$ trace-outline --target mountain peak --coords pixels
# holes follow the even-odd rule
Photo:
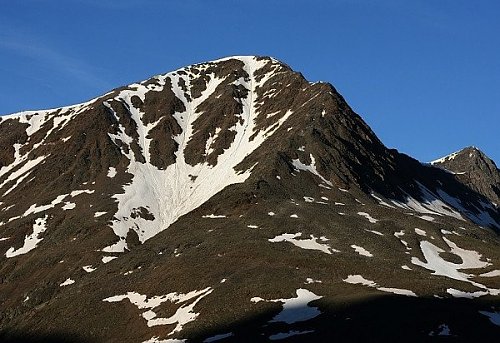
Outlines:
[[[493,160],[491,159],[483,152],[475,146],[469,146],[459,151],[434,161],[430,164],[444,169],[450,172],[471,188],[485,195],[495,204],[500,204],[500,171]]]
[[[460,150],[430,162],[430,164],[435,165],[443,164],[445,162],[453,160],[457,157],[461,159],[469,159],[473,160],[478,158],[485,159],[492,161],[482,150],[475,146],[469,146]]]

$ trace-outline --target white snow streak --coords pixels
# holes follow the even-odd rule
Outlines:
[[[364,217],[371,223],[377,223],[378,221],[379,220],[372,218],[370,214],[363,212],[358,212],[357,214]]]
[[[363,276],[359,275],[347,275],[349,276],[345,279],[343,281],[350,284],[359,284],[370,287],[375,288],[378,290],[385,292],[401,295],[408,296],[417,297],[417,295],[413,292],[409,290],[394,288],[380,287],[373,281],[365,279]]]
[[[268,241],[273,243],[284,242],[288,242],[300,248],[308,250],[317,250],[327,254],[332,254],[332,252],[340,252],[337,250],[332,248],[327,244],[318,242],[318,240],[325,242],[329,240],[326,237],[322,236],[318,238],[313,235],[310,235],[311,238],[307,239],[296,239],[303,235],[299,232],[294,234],[285,233],[268,240]]]
[[[42,240],[39,236],[47,230],[46,223],[49,216],[44,216],[46,217],[36,219],[33,228],[33,233],[25,237],[24,243],[22,247],[16,250],[14,247],[9,248],[5,254],[6,258],[11,258],[20,255],[25,254],[32,250],[36,248],[37,246]]]
[[[369,251],[364,248],[360,246],[355,245],[351,245],[351,249],[352,247],[355,251],[357,253],[360,255],[369,257],[373,257],[373,256]]]
[[[304,164],[298,159],[296,159],[292,160],[292,163],[295,168],[299,171],[303,170],[304,171],[308,171],[313,174],[319,177],[322,181],[322,182],[331,187],[333,187],[333,184],[329,181],[327,180],[317,171],[316,166],[316,162],[314,157],[311,153],[310,156],[311,164],[309,165]]]
[[[75,283],[75,281],[70,278],[67,279],[62,283],[58,286],[62,287],[70,285]]]

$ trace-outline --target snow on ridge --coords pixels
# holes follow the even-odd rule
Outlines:
[[[38,122],[41,120],[38,116],[44,116],[55,112],[64,113],[73,112],[80,113],[82,109],[94,102],[101,97],[106,95],[102,95],[85,102],[71,105],[53,108],[37,110],[30,110],[17,112],[0,116],[0,122],[3,120],[20,118],[22,120],[29,121],[28,116],[32,119],[35,118],[33,123]]]
[[[430,162],[431,166],[432,165],[440,163],[443,163],[447,161],[452,160],[463,151],[463,150],[463,149],[450,154],[443,157]]]
[[[187,99],[183,90],[179,88],[179,81],[182,76],[174,72],[162,76],[171,78],[172,89],[177,97],[184,103],[186,111],[172,114],[183,131],[173,139],[178,143],[178,149],[175,153],[177,161],[163,170],[158,169],[150,163],[148,133],[156,124],[143,125],[142,118],[144,113],[133,105],[131,97],[135,95],[144,100],[145,95],[150,89],[141,84],[134,85],[136,89],[123,91],[116,97],[128,105],[132,120],[137,124],[138,142],[145,156],[146,163],[137,162],[131,150],[122,153],[130,160],[127,172],[133,175],[131,183],[124,186],[124,193],[113,195],[118,202],[118,209],[112,227],[118,239],[116,243],[102,250],[108,252],[123,252],[127,246],[126,237],[130,227],[137,232],[141,243],[166,229],[180,217],[190,212],[201,205],[221,190],[230,185],[244,182],[251,174],[253,167],[245,171],[239,172],[234,168],[256,149],[270,136],[279,129],[293,112],[289,111],[273,125],[267,129],[256,132],[255,119],[257,115],[256,108],[255,89],[266,82],[265,77],[258,82],[254,79],[254,72],[267,64],[268,60],[258,61],[253,58],[244,58],[244,68],[250,79],[241,78],[233,83],[249,89],[248,97],[243,101],[243,113],[239,115],[240,119],[232,129],[237,133],[231,146],[218,156],[217,164],[213,166],[205,162],[192,166],[185,161],[184,151],[194,132],[193,125],[194,121],[203,114],[196,109],[204,101],[209,98],[223,80],[216,77],[211,78],[201,96],[194,99]],[[145,207],[154,217],[153,221],[140,218],[130,218],[132,209]],[[126,134],[124,128],[120,126],[120,133],[109,136],[115,140],[120,140],[127,145],[134,140]],[[189,77],[183,79],[189,87]],[[109,103],[108,108],[113,111]]]
[[[91,103],[97,99],[93,99],[85,103],[47,110],[35,111],[26,111],[3,116],[0,116],[0,122],[11,119],[18,119],[20,123],[28,125],[25,132],[28,137],[27,143],[21,144],[14,144],[15,153],[13,162],[6,166],[0,167],[0,177],[10,173],[6,180],[0,185],[0,190],[7,182],[17,180],[13,186],[4,193],[4,195],[8,194],[22,182],[26,177],[30,175],[32,169],[48,156],[41,156],[29,161],[28,158],[31,152],[38,149],[54,131],[63,129],[71,120],[85,109]],[[32,136],[52,119],[52,126],[38,142],[35,142],[29,151],[21,155],[21,149],[26,146],[32,143]]]

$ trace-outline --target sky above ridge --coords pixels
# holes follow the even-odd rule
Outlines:
[[[232,55],[270,55],[286,63],[312,81],[326,81],[332,83],[356,112],[360,114],[385,144],[426,162],[471,145],[477,146],[500,165],[500,38],[500,2],[496,0],[415,0],[411,1],[391,0],[184,0],[180,1],[150,0],[0,0],[0,115],[25,110],[51,108],[83,102],[115,88],[187,65]]]

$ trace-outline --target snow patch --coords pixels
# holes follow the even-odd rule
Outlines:
[[[373,257],[373,255],[367,250],[360,246],[355,245],[351,245],[351,249],[352,247],[355,251],[357,253],[360,255],[369,257]]]
[[[87,266],[83,266],[82,268],[85,272],[90,273],[96,270],[96,268],[93,268],[92,265],[85,265]]]
[[[322,296],[319,296],[308,290],[300,288],[296,290],[296,297],[285,299],[281,299],[265,300],[259,297],[255,297],[250,300],[254,303],[261,302],[261,301],[268,302],[282,303],[283,307],[282,311],[270,320],[270,323],[277,322],[281,322],[289,324],[293,324],[299,322],[306,321],[314,318],[321,314],[320,310],[315,307],[309,306],[309,303],[322,298]]]
[[[479,311],[479,313],[488,317],[491,322],[492,323],[497,326],[500,326],[500,311],[488,312],[490,311]]]
[[[291,160],[293,165],[297,171],[307,171],[317,176],[321,179],[323,183],[333,188],[333,184],[329,181],[327,180],[317,171],[316,166],[316,162],[314,157],[311,153],[310,156],[311,163],[310,165],[304,164],[298,159]]]
[[[127,294],[114,296],[103,299],[106,302],[120,302],[127,299],[140,310],[146,310],[140,315],[146,320],[148,327],[168,325],[176,325],[168,334],[168,336],[181,331],[186,324],[195,320],[199,315],[199,313],[194,312],[194,308],[200,300],[210,294],[213,290],[210,286],[200,291],[195,290],[185,294],[175,292],[160,296],[156,296],[148,298],[148,296],[135,292],[127,292]],[[169,302],[173,304],[180,304],[175,313],[171,316],[167,318],[159,318],[153,310],[165,302]]]
[[[432,330],[429,334],[429,336],[436,336],[434,335],[441,336],[451,336],[451,332],[449,328],[446,324],[443,324],[438,327],[438,331],[436,333],[433,331]]]
[[[277,236],[271,239],[268,239],[268,241],[273,243],[284,242],[288,242],[300,248],[308,250],[317,250],[327,254],[331,254],[334,252],[340,252],[337,250],[332,248],[327,244],[318,242],[318,238],[320,241],[325,241],[329,240],[324,236],[318,237],[313,236],[315,235],[310,235],[311,238],[307,239],[296,239],[303,235],[301,232],[293,234],[285,233]]]
[[[380,205],[385,206],[391,208],[395,208],[395,207],[386,202],[381,198],[374,193],[371,193],[371,196],[376,199],[379,203]]]
[[[368,280],[363,277],[364,276],[358,275],[347,275],[349,276],[345,279],[343,279],[344,282],[352,284],[360,284],[371,287],[376,287],[377,285],[374,281]]]
[[[357,214],[364,217],[371,223],[377,223],[378,221],[379,220],[372,218],[370,214],[363,212],[358,212]]]
[[[426,237],[427,235],[425,231],[418,228],[415,228],[414,230],[417,235],[418,233],[418,235]]]
[[[382,236],[384,236],[384,234],[380,232],[375,230],[371,230],[365,229],[365,231],[370,232],[377,235]]]
[[[76,208],[76,204],[71,202],[66,202],[64,206],[62,206],[62,209],[66,211],[67,210],[71,210],[75,208]]]
[[[62,287],[73,284],[76,282],[70,278],[69,278],[67,279],[62,283],[58,286]]]
[[[269,337],[270,340],[280,340],[295,336],[307,334],[315,332],[313,331],[315,330],[299,331],[291,330],[291,331],[284,333],[280,333],[274,334],[270,336]]]
[[[446,290],[449,294],[456,298],[462,298],[473,299],[479,297],[484,296],[489,294],[489,292],[485,291],[467,292],[450,288]]]
[[[116,168],[112,167],[109,167],[107,174],[107,177],[110,178],[114,178],[117,174]]]
[[[209,343],[218,341],[224,339],[234,336],[234,333],[230,332],[231,333],[220,334],[210,337],[204,340],[203,343]]]
[[[445,237],[443,239],[449,247],[451,253],[459,256],[463,262],[455,263],[447,261],[440,257],[440,253],[446,252],[444,250],[427,241],[420,241],[420,247],[426,262],[421,261],[418,257],[412,257],[411,262],[416,265],[424,268],[433,271],[432,275],[437,275],[444,276],[448,278],[469,283],[485,291],[469,293],[450,289],[447,292],[457,297],[474,297],[489,294],[499,294],[500,290],[494,289],[490,289],[482,284],[470,280],[474,275],[458,271],[464,269],[475,269],[484,268],[492,264],[481,260],[482,255],[477,252],[472,250],[468,250],[458,247],[456,244]]]
[[[117,256],[105,256],[103,257],[102,258],[102,262],[106,264],[107,263],[108,263],[113,260],[117,258]]]
[[[202,218],[208,218],[213,219],[226,218],[226,216],[224,215],[219,215],[211,214],[209,215],[203,215]]]
[[[38,243],[39,243],[44,239],[39,237],[43,233],[45,232],[47,228],[46,225],[48,216],[44,216],[46,217],[36,219],[33,228],[33,232],[29,235],[25,237],[24,243],[22,247],[16,250],[14,247],[9,248],[5,254],[6,258],[11,258],[20,255],[25,254],[31,251],[37,247]]]
[[[380,287],[373,281],[365,279],[363,276],[359,275],[348,275],[347,279],[343,279],[344,282],[351,284],[359,284],[370,287],[375,288],[378,290],[385,292],[401,295],[408,296],[417,297],[417,295],[413,292],[409,290],[394,288]]]
[[[500,270],[494,270],[489,272],[488,272],[478,275],[481,277],[496,277],[500,276]]]

